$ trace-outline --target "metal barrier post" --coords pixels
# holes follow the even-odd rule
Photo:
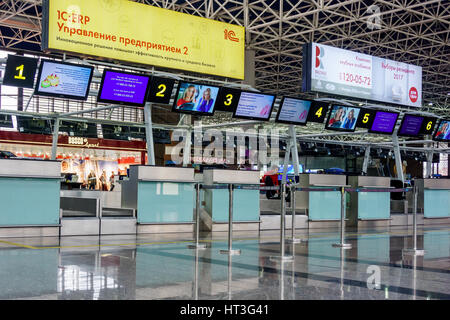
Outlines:
[[[345,249],[350,249],[352,246],[348,243],[344,243],[345,223],[345,214],[346,210],[345,205],[346,204],[345,199],[345,187],[341,187],[341,213],[340,232],[340,243],[336,243],[331,246],[336,247],[337,247]]]
[[[277,260],[288,261],[293,261],[293,257],[291,256],[286,256],[285,253],[285,222],[286,204],[285,200],[286,190],[286,184],[282,183],[280,187],[281,208],[280,219],[280,256],[275,257],[271,257],[271,259]]]
[[[223,254],[235,255],[239,255],[241,254],[241,250],[235,249],[234,251],[232,248],[232,242],[233,224],[232,226],[233,220],[233,194],[234,186],[233,184],[229,184],[229,220],[228,241],[228,249],[226,250],[220,250],[220,253]]]
[[[291,238],[289,241],[291,244],[298,244],[305,240],[303,240],[298,238],[295,238],[295,230],[296,222],[295,224],[296,214],[296,209],[295,192],[296,186],[294,185],[293,184],[290,188],[291,208],[292,221]]]
[[[200,185],[198,182],[195,186],[196,190],[196,210],[195,221],[196,219],[195,226],[195,232],[194,230],[195,236],[195,244],[193,245],[189,245],[188,248],[193,249],[206,249],[206,244],[201,244],[199,243],[200,223]]]
[[[411,249],[405,249],[402,251],[406,254],[422,256],[426,253],[423,249],[417,249],[417,213],[418,209],[417,206],[418,196],[417,187],[415,183],[414,182],[413,191],[413,242],[413,248]]]

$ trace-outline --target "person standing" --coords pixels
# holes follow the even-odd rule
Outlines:
[[[116,181],[114,181],[115,177],[114,172],[112,172],[112,173],[109,180],[110,180],[109,183],[110,183],[110,187],[109,191],[113,191],[113,190],[115,186],[114,182]]]
[[[95,174],[93,170],[91,170],[88,176],[88,189],[91,190],[95,190],[97,180]]]

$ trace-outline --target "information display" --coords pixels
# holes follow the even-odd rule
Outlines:
[[[35,75],[37,69],[38,59],[26,57],[15,55],[8,55],[3,81],[3,85],[9,86],[13,86],[27,88],[33,88],[34,86]]]
[[[118,0],[42,0],[42,50],[47,51],[72,52],[85,56],[102,57],[109,59],[182,70],[244,80],[245,54],[245,27],[171,10],[132,1]]]
[[[241,95],[241,90],[225,87],[221,87],[220,91],[219,92],[218,99],[215,108],[216,112],[217,111],[229,112],[234,113]]]
[[[13,128],[13,123],[12,116],[10,115],[1,115],[0,113],[0,127]]]
[[[437,121],[437,118],[433,117],[425,117],[423,123],[422,122],[422,127],[420,131],[421,134],[426,135],[432,135]]]
[[[322,92],[332,94],[360,98],[360,99],[377,101],[414,107],[422,107],[422,68],[417,66],[346,50],[316,43],[312,43],[304,46],[304,64],[303,87],[304,91]]]
[[[355,131],[357,120],[359,116],[361,109],[351,106],[333,105],[326,125],[326,129],[340,131],[346,131],[351,132]]]
[[[433,140],[439,141],[443,141],[447,142],[450,141],[450,120],[441,120],[439,125],[433,137]]]
[[[356,126],[356,127],[370,129],[371,127],[376,114],[376,110],[364,108],[362,108],[360,112],[360,115],[357,121]]]
[[[377,111],[375,116],[371,127],[369,130],[370,133],[391,134],[393,133],[399,114],[400,113],[395,112]]]
[[[410,136],[415,137],[419,135],[421,130],[424,119],[424,117],[407,114],[405,114],[399,129],[398,134],[400,136]]]
[[[214,109],[218,94],[219,94],[219,87],[209,85],[186,82],[180,82],[173,106],[172,111],[176,112],[197,114],[210,116],[214,114]]]
[[[86,100],[89,92],[89,89],[92,78],[94,67],[82,65],[44,60],[40,64],[37,83],[35,87],[35,94],[37,95],[82,100]]]
[[[313,102],[310,100],[306,100],[298,99],[287,97],[283,97],[276,117],[276,122],[298,125],[306,125],[309,111]]]
[[[268,121],[270,117],[275,101],[275,95],[264,94],[260,93],[242,91],[238,104],[232,118],[252,119],[257,120]]]
[[[175,83],[174,79],[165,78],[153,76],[151,79],[150,87],[147,101],[162,104],[169,104]]]
[[[322,123],[323,123],[329,108],[329,103],[316,101],[313,101],[312,106],[311,104],[310,110],[308,114],[307,121],[311,122]]]
[[[114,70],[104,70],[101,84],[97,100],[100,102],[143,107],[146,102],[148,90],[150,82],[150,77],[146,75],[131,73],[112,71]]]

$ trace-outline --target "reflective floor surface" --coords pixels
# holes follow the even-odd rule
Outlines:
[[[297,236],[308,241],[297,245],[286,244],[286,255],[294,255],[293,262],[281,261],[275,258],[280,255],[279,232],[234,232],[233,248],[242,250],[240,256],[222,255],[219,251],[227,248],[227,233],[202,234],[202,241],[208,245],[206,250],[187,249],[192,240],[192,234],[84,237],[0,239],[0,299],[73,299],[77,300],[118,299],[252,299],[370,299],[450,299],[450,225],[419,228],[418,247],[426,250],[425,256],[413,256],[404,254],[402,250],[412,246],[412,230],[403,227],[378,230],[348,231],[346,241],[353,246],[348,250],[332,247],[333,243],[339,242],[339,231],[321,230],[297,230]]]

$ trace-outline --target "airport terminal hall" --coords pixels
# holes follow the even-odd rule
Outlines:
[[[277,319],[282,311],[315,310],[350,310],[349,303],[383,304],[373,311],[393,303],[416,305],[412,300],[432,300],[439,304],[450,299],[450,2],[446,0],[74,0],[0,0],[0,302],[29,304],[38,300],[53,303],[96,300],[143,304],[143,310],[163,311],[168,319]]]

